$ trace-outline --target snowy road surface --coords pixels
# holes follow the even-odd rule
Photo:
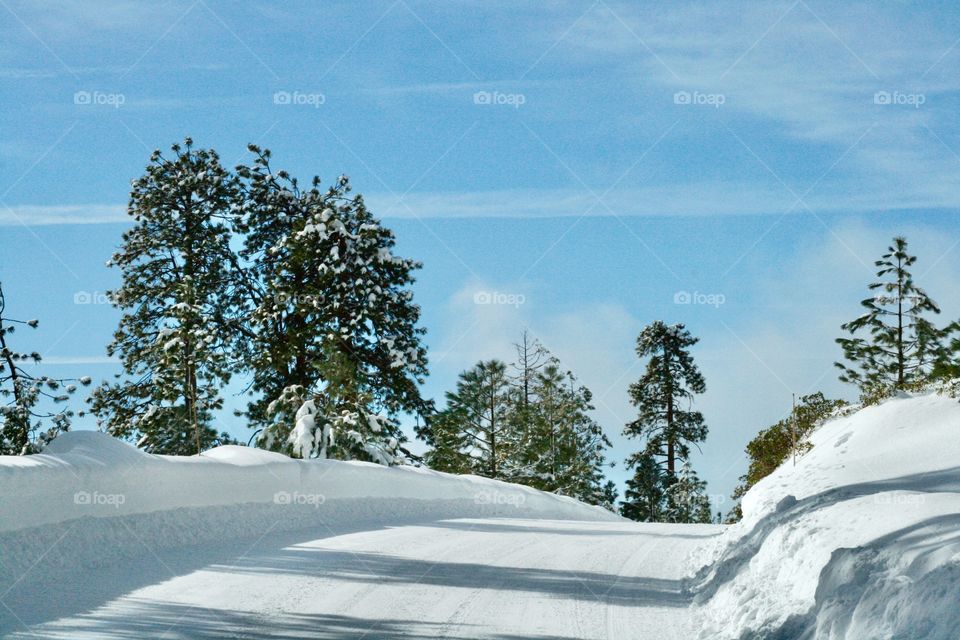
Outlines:
[[[49,573],[34,583],[28,574],[3,600],[7,608],[0,609],[1,633],[14,637],[126,639],[143,638],[435,638],[474,639],[689,638],[693,632],[680,580],[687,555],[721,528],[708,525],[673,525],[490,518],[453,520],[383,527],[359,527],[351,531],[284,533],[208,547],[153,553],[147,548],[137,564],[107,567],[51,582]]]

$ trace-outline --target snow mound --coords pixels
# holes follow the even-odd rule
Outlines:
[[[145,453],[126,442],[95,431],[73,431],[61,435],[53,440],[45,449],[45,455],[39,459],[51,456],[59,457],[63,455],[69,455],[73,462],[83,461],[104,464],[110,464],[119,461],[129,461],[140,460]]]
[[[16,576],[38,558],[66,569],[104,564],[142,555],[144,549],[174,548],[243,537],[255,532],[306,529],[328,530],[331,524],[375,523],[379,525],[451,518],[500,516],[595,521],[621,521],[620,517],[602,508],[525,487],[472,476],[456,476],[422,469],[324,460],[295,460],[277,453],[228,445],[191,458],[149,455],[108,435],[94,432],[71,432],[56,439],[43,454],[21,457],[0,455],[0,587],[4,568]],[[70,545],[53,544],[69,534]]]
[[[809,638],[813,639],[872,638],[955,640],[960,622],[960,496],[960,403],[955,399],[933,394],[892,399],[823,425],[811,437],[813,449],[794,464],[789,461],[751,489],[742,501],[744,518],[699,555],[707,563],[694,582],[697,612],[702,624],[701,638]]]

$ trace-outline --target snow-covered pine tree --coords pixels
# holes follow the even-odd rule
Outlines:
[[[841,370],[840,381],[856,384],[865,393],[904,387],[910,383],[924,381],[938,362],[944,362],[947,357],[944,345],[948,332],[954,330],[955,324],[944,330],[938,329],[926,316],[940,314],[940,307],[914,281],[910,269],[918,258],[908,253],[906,238],[896,237],[883,256],[875,262],[878,280],[868,286],[876,294],[860,302],[867,312],[840,327],[852,337],[842,337],[835,340],[842,348],[847,363],[834,363]],[[861,337],[856,335],[862,331],[867,334]]]
[[[218,389],[228,381],[232,364],[229,357],[232,296],[236,285],[235,258],[230,246],[232,224],[239,197],[237,179],[222,167],[215,151],[194,148],[188,137],[183,145],[173,144],[170,158],[155,150],[144,175],[133,182],[128,211],[135,225],[123,234],[123,245],[109,263],[121,270],[122,286],[109,295],[123,314],[107,353],[119,356],[124,370],[115,383],[104,383],[91,394],[91,409],[106,432],[134,440],[149,452],[186,455],[196,453],[216,443],[218,436],[213,426],[214,412],[223,405]]]
[[[633,468],[641,455],[651,454],[664,468],[668,481],[675,477],[677,460],[684,461],[689,457],[690,445],[704,441],[708,432],[702,414],[690,408],[694,395],[705,392],[705,382],[688,349],[698,342],[682,324],[670,325],[657,321],[644,328],[638,337],[636,351],[640,358],[650,357],[642,378],[628,388],[631,401],[639,410],[638,418],[625,426],[624,435],[631,437],[645,437],[646,451],[630,458],[627,463]]]
[[[460,374],[455,390],[446,394],[446,407],[433,417],[427,430],[422,430],[419,435],[426,440],[440,438],[462,448],[447,455],[441,465],[458,465],[465,460],[469,460],[474,474],[497,479],[510,479],[515,466],[517,438],[515,424],[509,419],[517,396],[506,371],[508,366],[498,359],[478,363],[471,369]],[[435,464],[442,452],[435,452],[433,459]]]
[[[422,344],[423,329],[417,326],[421,310],[412,300],[413,273],[420,263],[393,255],[395,237],[367,209],[361,196],[349,196],[349,180],[342,175],[333,187],[321,193],[319,178],[314,178],[310,189],[303,190],[286,172],[270,170],[269,151],[250,146],[256,157],[253,165],[237,168],[247,185],[245,210],[241,228],[247,235],[243,254],[255,284],[248,286],[251,303],[253,391],[261,396],[251,404],[249,414],[254,425],[263,427],[258,444],[298,456],[372,460],[386,465],[400,461],[403,436],[396,418],[402,413],[427,415],[431,409],[418,390],[426,374],[426,351]]]
[[[709,498],[705,495],[706,482],[700,480],[688,461],[684,461],[675,481],[666,489],[666,508],[664,520],[668,522],[681,523],[712,523],[712,516]]]
[[[643,522],[659,522],[665,519],[666,503],[665,505],[666,493],[663,472],[656,459],[649,453],[641,452],[632,458],[634,473],[633,477],[627,480],[624,500],[621,504],[621,515],[632,520]]]
[[[25,353],[13,349],[11,342],[17,325],[36,330],[39,324],[37,320],[18,320],[7,315],[5,296],[0,282],[0,455],[22,455],[40,452],[59,433],[69,430],[73,412],[65,408],[56,411],[38,406],[43,402],[53,405],[65,402],[76,389],[77,384],[90,385],[90,378],[64,379],[33,375],[24,367],[23,363],[40,364],[41,356],[36,352]]]

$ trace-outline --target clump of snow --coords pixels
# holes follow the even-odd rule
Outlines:
[[[933,394],[896,398],[827,423],[811,436],[812,450],[792,465],[789,461],[750,490],[742,501],[744,519],[699,553],[703,564],[694,585],[702,638],[894,638],[955,639],[960,625],[960,609],[955,605],[960,591],[960,404],[954,398]]]

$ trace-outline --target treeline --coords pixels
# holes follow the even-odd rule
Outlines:
[[[307,185],[272,165],[270,151],[250,145],[251,161],[228,171],[213,150],[195,148],[189,138],[166,154],[154,152],[143,176],[133,182],[128,209],[132,222],[110,264],[120,272],[122,286],[108,294],[122,316],[107,353],[120,359],[121,373],[93,388],[88,401],[101,429],[153,453],[188,455],[234,440],[217,426],[225,387],[237,376],[245,382],[246,407],[238,413],[253,431],[256,446],[298,457],[366,460],[382,464],[423,463],[440,471],[475,474],[515,482],[617,510],[617,491],[604,474],[610,442],[593,417],[592,394],[529,332],[521,333],[512,363],[487,359],[462,372],[440,408],[420,393],[428,370],[419,307],[413,300],[414,274],[421,264],[394,254],[394,234],[374,217],[343,175],[324,188],[317,176]],[[639,332],[635,353],[647,366],[628,394],[637,414],[622,432],[640,444],[625,462],[631,474],[619,511],[640,521],[710,522],[711,502],[691,463],[692,451],[705,442],[709,430],[695,403],[707,385],[690,351],[698,341],[683,325],[655,321]],[[939,327],[931,320],[941,309],[913,280],[906,240],[898,237],[881,259],[861,316],[843,325],[841,379],[859,386],[863,403],[960,375],[960,322]],[[9,318],[0,287],[0,454],[33,454],[70,425],[73,414],[64,403],[88,378],[68,380],[32,375],[25,364],[40,362],[39,354],[18,352],[11,344],[16,327],[36,329],[38,322]],[[815,393],[804,396],[790,415],[762,432],[746,447],[751,463],[735,493],[735,499],[791,456],[803,454],[805,436],[846,404]],[[400,421],[405,416],[416,418],[415,434],[430,447],[422,459],[408,451]],[[738,506],[727,517],[740,517]]]

